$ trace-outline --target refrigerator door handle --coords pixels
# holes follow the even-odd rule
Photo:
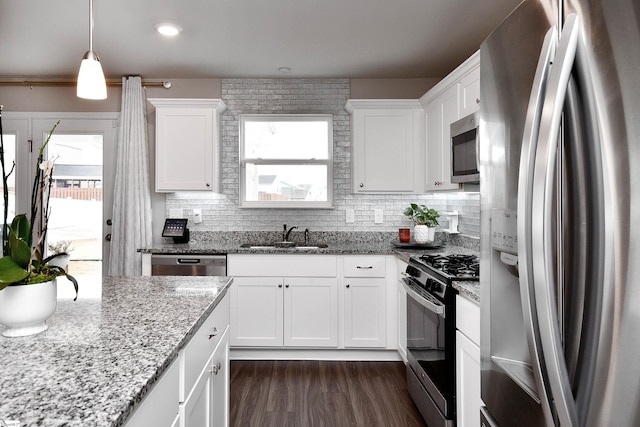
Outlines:
[[[553,422],[547,390],[542,375],[541,363],[543,358],[538,331],[538,324],[534,299],[533,278],[533,260],[531,223],[533,215],[533,207],[532,202],[534,165],[545,92],[553,58],[557,47],[558,34],[555,25],[548,30],[545,36],[536,69],[529,100],[522,144],[518,184],[518,208],[517,225],[518,247],[518,271],[522,312],[530,351],[535,381],[538,389],[538,397],[542,403],[542,409],[548,424]]]
[[[546,372],[546,376],[554,404],[555,413],[561,426],[578,426],[577,411],[565,362],[558,320],[557,305],[555,294],[554,249],[556,242],[554,238],[554,204],[555,168],[560,126],[565,99],[575,58],[579,33],[579,20],[577,15],[571,14],[566,18],[550,77],[542,113],[542,118],[535,158],[532,205],[540,212],[532,216],[531,231],[533,252],[544,255],[533,260],[533,274],[535,305],[538,319],[540,339]]]

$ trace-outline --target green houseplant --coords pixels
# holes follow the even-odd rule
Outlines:
[[[1,111],[0,109],[0,162],[2,169],[4,196],[2,259],[0,257],[0,322],[6,326],[3,336],[18,336],[29,335],[43,331],[48,327],[44,322],[55,310],[56,302],[56,278],[64,275],[71,281],[75,289],[77,300],[78,282],[61,267],[49,264],[52,259],[62,256],[62,254],[55,254],[44,258],[48,221],[50,213],[49,206],[49,190],[52,180],[53,160],[44,160],[44,151],[59,121],[54,125],[39,152],[36,171],[32,188],[30,218],[25,214],[18,214],[8,225],[8,178],[15,168],[15,163],[7,170],[4,157],[4,142],[2,138]]]
[[[439,225],[438,220],[440,215],[437,210],[429,208],[425,205],[420,205],[413,203],[403,211],[403,215],[410,217],[415,222],[414,231],[414,241],[419,244],[429,243],[434,241],[435,236],[435,227]]]

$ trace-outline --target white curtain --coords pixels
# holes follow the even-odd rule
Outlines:
[[[148,148],[146,126],[146,99],[140,76],[123,78],[122,102],[119,131],[114,194],[112,241],[111,239],[109,275],[141,275],[141,255],[136,251],[142,247],[150,246],[152,242],[152,235]]]

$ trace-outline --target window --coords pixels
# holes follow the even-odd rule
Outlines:
[[[240,115],[240,207],[315,208],[330,208],[332,204],[332,170],[333,136],[331,115]]]
[[[7,222],[10,224],[15,215],[16,207],[15,177],[17,173],[13,165],[16,161],[16,134],[5,133],[3,136],[4,157],[5,173],[11,172],[7,180],[7,186],[9,190]],[[4,211],[4,199],[0,197],[0,212]],[[2,181],[0,178],[0,194],[3,194],[4,190]],[[3,221],[3,215],[0,213],[0,221]],[[2,233],[0,233],[0,242],[1,240]]]

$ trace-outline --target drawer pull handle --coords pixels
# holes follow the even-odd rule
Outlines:
[[[213,330],[212,334],[209,334],[209,339],[211,339],[216,336],[217,336],[219,331],[218,331],[216,327],[214,327]]]
[[[212,370],[213,370],[214,375],[217,375],[219,372],[221,368],[221,364],[219,361],[217,364],[213,366]]]
[[[355,268],[360,269],[373,269],[373,266],[358,266]]]

